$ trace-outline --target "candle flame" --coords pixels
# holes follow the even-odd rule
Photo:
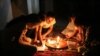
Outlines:
[[[60,37],[58,35],[57,37],[57,42],[61,41],[60,40]]]

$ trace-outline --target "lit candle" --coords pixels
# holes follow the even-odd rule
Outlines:
[[[60,40],[60,37],[58,35],[57,38],[57,44]]]
[[[49,39],[48,38],[48,43],[51,44],[55,44],[57,42],[55,40]]]
[[[57,48],[61,47],[59,45],[60,38],[61,37],[57,36],[56,48]]]
[[[44,51],[47,47],[45,45],[44,43],[42,47],[43,47],[43,49]]]

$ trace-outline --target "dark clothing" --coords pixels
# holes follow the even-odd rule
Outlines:
[[[42,34],[46,33],[47,32],[49,28],[42,28]]]
[[[18,41],[23,29],[24,29],[25,25],[29,22],[34,22],[34,23],[39,20],[34,20],[36,19],[36,15],[30,14],[32,15],[28,15],[26,16],[24,15],[16,18],[10,22],[9,22],[5,28],[2,33],[2,37],[3,41],[2,42],[3,44],[2,45],[4,53],[4,55],[2,56],[32,56],[36,51],[36,47],[32,47],[24,45],[19,44],[19,42]]]
[[[28,29],[27,33],[26,31],[26,36],[31,38],[34,39],[35,37],[35,29]]]

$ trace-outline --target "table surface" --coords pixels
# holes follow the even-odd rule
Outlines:
[[[36,54],[32,56],[83,56],[81,54],[76,51],[72,50],[48,50],[44,51],[38,51],[35,53]]]

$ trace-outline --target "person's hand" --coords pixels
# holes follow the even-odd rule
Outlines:
[[[72,38],[70,36],[66,35],[65,36],[67,39]]]
[[[24,43],[27,45],[31,45],[32,39],[28,37],[24,37],[22,41],[24,45]]]
[[[46,35],[43,35],[42,38],[43,41],[46,37]]]

